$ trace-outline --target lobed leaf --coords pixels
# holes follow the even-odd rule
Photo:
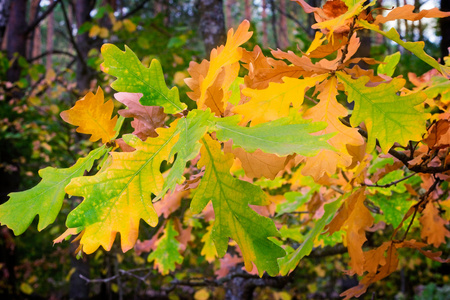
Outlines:
[[[331,221],[339,207],[341,203],[343,198],[342,197],[330,203],[324,205],[325,212],[321,218],[316,222],[313,228],[306,236],[304,241],[301,245],[297,250],[282,258],[278,260],[280,267],[280,272],[283,276],[289,273],[295,269],[302,258],[310,254],[313,249],[315,239],[321,234],[327,224]]]
[[[137,151],[132,152],[111,153],[112,163],[106,168],[94,176],[74,178],[66,188],[66,192],[71,195],[84,197],[84,201],[69,214],[66,223],[68,228],[85,227],[85,231],[80,242],[84,252],[88,254],[94,252],[100,245],[107,250],[111,249],[116,233],[120,233],[122,249],[125,252],[133,247],[138,235],[140,218],[153,227],[158,223],[158,217],[152,204],[151,195],[160,193],[163,187],[164,181],[160,168],[162,161],[169,159],[170,152],[178,139],[175,122],[170,128],[157,128],[158,137],[141,141],[138,137],[131,135],[124,136],[125,141]]]
[[[114,130],[117,120],[117,116],[111,119],[114,107],[112,99],[104,103],[104,96],[103,91],[99,86],[95,95],[91,91],[81,99],[76,102],[75,106],[68,110],[61,112],[60,116],[65,122],[79,127],[75,131],[86,134],[91,134],[90,141],[94,142],[102,138],[102,143],[107,143],[115,137],[115,130]]]
[[[156,250],[150,253],[147,259],[148,263],[154,261],[154,265],[157,270],[163,275],[167,275],[170,271],[174,271],[177,264],[181,264],[183,261],[183,256],[179,253],[180,243],[176,238],[179,234],[176,230],[172,221],[170,219],[166,224],[163,235],[156,243]]]
[[[366,76],[354,80],[348,75],[338,72],[337,77],[343,83],[348,94],[348,102],[355,102],[355,107],[350,122],[352,126],[357,127],[361,122],[365,122],[368,133],[368,142],[367,151],[369,152],[374,149],[377,139],[382,150],[386,153],[395,142],[404,145],[410,140],[417,141],[422,139],[422,134],[426,133],[426,128],[425,124],[428,114],[422,112],[415,108],[425,100],[426,96],[423,92],[412,93],[406,96],[401,96],[397,95],[398,91],[404,86],[406,80],[399,78],[395,78],[389,83],[384,83],[380,84],[375,87],[367,87],[366,84],[370,79]]]
[[[161,65],[156,59],[153,59],[149,68],[146,68],[139,60],[132,50],[125,45],[125,51],[121,51],[117,46],[110,44],[104,44],[101,49],[104,60],[101,66],[103,71],[108,74],[117,77],[117,80],[112,83],[111,87],[117,91],[121,92],[138,93],[144,94],[140,100],[141,105],[152,106],[163,106],[165,113],[173,114],[181,111],[185,109],[186,105],[180,102],[178,90],[176,86],[169,90],[166,85]]]
[[[35,216],[39,215],[38,231],[41,231],[54,221],[61,208],[66,193],[63,189],[68,185],[72,178],[82,176],[85,171],[89,171],[92,167],[95,161],[103,156],[108,150],[103,146],[90,152],[85,158],[81,158],[70,168],[59,169],[48,167],[39,171],[39,174],[42,179],[36,186],[28,190],[20,192],[14,192],[9,194],[10,199],[5,203],[0,206],[0,223],[7,226],[14,231],[15,236],[23,233],[32,222]]]
[[[242,252],[246,269],[250,272],[253,267],[252,262],[254,262],[261,276],[266,270],[269,275],[274,276],[278,274],[277,258],[285,255],[285,251],[267,238],[279,235],[274,223],[269,219],[260,215],[250,208],[249,205],[266,205],[270,203],[265,193],[258,187],[250,183],[236,179],[229,172],[233,162],[233,154],[222,154],[219,143],[213,140],[208,136],[202,139],[201,158],[197,164],[199,168],[205,167],[205,173],[199,186],[195,191],[191,204],[191,210],[195,213],[200,213],[208,203],[212,200],[215,215],[215,219],[212,236],[218,255],[223,258],[227,250],[229,238],[235,239]]]

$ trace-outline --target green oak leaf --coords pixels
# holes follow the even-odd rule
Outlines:
[[[384,74],[388,76],[392,77],[395,71],[395,69],[400,60],[401,56],[400,52],[397,52],[392,54],[385,57],[384,62],[387,64],[380,64],[377,69],[377,73],[380,74]]]
[[[297,250],[278,260],[280,267],[280,272],[283,276],[295,269],[302,258],[310,254],[313,249],[315,239],[323,232],[325,226],[332,220],[340,206],[342,201],[344,197],[340,197],[340,198],[330,203],[324,205],[325,210],[324,214],[315,224],[313,229],[305,236],[305,240]]]
[[[430,56],[424,51],[425,43],[424,41],[412,42],[406,42],[402,40],[396,29],[392,27],[387,33],[379,29],[380,28],[376,25],[371,24],[364,20],[356,20],[356,24],[376,32],[386,37],[400,45],[414,54],[420,59],[434,68],[440,72],[446,77],[450,76],[450,67],[439,64],[434,58]]]
[[[171,151],[170,156],[171,158],[176,152],[177,154],[176,160],[169,171],[164,183],[164,187],[158,198],[163,196],[170,188],[172,191],[176,184],[183,180],[183,174],[187,162],[197,156],[200,150],[201,145],[199,141],[206,133],[211,120],[215,119],[209,108],[205,111],[196,109],[191,111],[190,111],[186,118],[181,118],[178,122],[176,131],[179,132],[179,139]]]
[[[68,185],[72,178],[82,176],[85,171],[89,171],[92,167],[95,161],[107,152],[105,145],[90,152],[85,158],[81,158],[70,168],[59,169],[48,167],[39,171],[39,174],[42,179],[36,186],[28,190],[20,192],[14,192],[9,194],[10,200],[0,206],[0,223],[7,226],[14,231],[15,236],[23,233],[32,222],[35,216],[39,215],[38,231],[41,231],[54,221],[61,208],[65,194],[64,188]]]
[[[130,152],[111,153],[112,159],[109,165],[105,165],[101,171],[94,176],[74,178],[66,188],[66,192],[71,195],[81,196],[86,199],[68,215],[66,224],[68,228],[85,227],[85,231],[80,242],[84,252],[88,254],[94,252],[100,245],[107,250],[111,249],[116,233],[120,233],[122,249],[125,252],[133,247],[137,239],[140,219],[144,220],[148,225],[155,226],[158,222],[158,217],[152,204],[151,194],[158,194],[163,188],[164,180],[160,170],[162,161],[168,160],[171,149],[177,141],[178,137],[176,130],[176,124],[172,123],[171,128],[160,128],[156,129],[159,136],[142,141],[134,135],[123,135],[125,142],[137,150]]]
[[[147,258],[148,262],[154,261],[155,268],[163,275],[167,275],[170,271],[174,271],[177,263],[180,264],[183,262],[183,256],[179,253],[180,243],[175,237],[179,235],[174,226],[172,221],[170,219],[165,227],[164,232],[160,239],[156,243],[157,248]]]
[[[409,193],[394,193],[393,195],[387,196],[382,194],[368,195],[368,199],[374,203],[375,205],[379,206],[383,213],[384,221],[388,224],[392,224],[393,228],[397,228],[400,224],[403,218],[408,210],[414,203],[413,201],[409,201],[411,196]]]
[[[223,258],[227,250],[229,238],[234,239],[241,249],[246,269],[250,271],[254,262],[261,277],[265,270],[269,275],[274,276],[278,274],[277,258],[285,256],[285,251],[267,238],[280,236],[273,221],[256,213],[248,205],[266,205],[270,203],[265,193],[258,187],[247,182],[236,179],[229,173],[233,162],[233,157],[231,153],[224,155],[221,151],[220,143],[211,139],[207,134],[202,140],[201,159],[197,164],[199,168],[205,167],[205,173],[198,187],[195,191],[191,204],[192,213],[200,213],[207,204],[212,201],[215,215],[215,219],[212,236],[218,255]]]
[[[156,59],[153,59],[149,68],[145,67],[130,48],[125,45],[125,51],[121,51],[117,46],[110,44],[104,44],[101,49],[104,61],[101,67],[104,72],[110,75],[117,77],[117,80],[111,84],[111,87],[120,92],[143,93],[140,103],[147,106],[160,106],[164,107],[165,113],[173,114],[181,111],[185,109],[186,105],[180,102],[178,90],[176,86],[169,90],[166,85],[161,65]]]
[[[364,122],[368,132],[368,139],[367,152],[373,150],[378,139],[382,151],[386,153],[395,142],[405,146],[410,140],[417,141],[422,140],[422,134],[426,133],[426,120],[428,115],[415,107],[420,104],[426,99],[426,95],[422,92],[412,93],[406,96],[400,96],[396,93],[405,85],[405,80],[401,78],[395,78],[389,83],[383,83],[373,87],[366,86],[370,79],[366,75],[354,80],[348,75],[338,71],[336,74],[340,82],[343,83],[348,94],[348,103],[355,102],[354,110],[349,122],[354,128]]]
[[[328,125],[324,122],[312,122],[301,119],[294,115],[276,120],[256,125],[252,127],[245,127],[237,125],[241,117],[237,115],[217,120],[214,128],[219,140],[224,141],[231,139],[233,140],[233,146],[240,146],[250,153],[260,148],[263,152],[276,154],[282,156],[296,153],[305,156],[313,156],[323,149],[333,149],[326,141],[333,136],[333,134],[315,135],[310,134],[324,129]]]

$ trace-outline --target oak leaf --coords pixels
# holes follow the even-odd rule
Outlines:
[[[313,87],[316,83],[325,79],[328,75],[326,74],[302,79],[283,77],[283,83],[269,83],[269,87],[263,90],[247,89],[242,90],[243,95],[250,97],[250,101],[244,104],[234,107],[233,112],[242,116],[243,116],[242,123],[247,123],[248,121],[252,121],[252,126],[269,121],[288,116],[291,103],[294,108],[299,108],[303,102],[305,91],[308,87]]]
[[[227,36],[227,41],[224,47],[220,51],[217,49],[212,49],[210,57],[210,62],[207,74],[200,82],[200,96],[197,102],[198,108],[203,109],[206,101],[208,88],[212,85],[223,68],[236,63],[242,58],[242,50],[239,46],[246,42],[252,36],[252,32],[248,31],[250,24],[246,19],[239,26],[234,34],[233,28],[229,30]]]
[[[449,221],[445,220],[439,215],[439,211],[430,200],[426,206],[422,213],[423,213],[419,220],[422,225],[421,236],[422,239],[427,240],[428,244],[432,244],[436,248],[440,246],[441,244],[446,243],[446,237],[449,238],[450,236],[450,232],[445,226],[449,224]]]
[[[156,242],[156,250],[150,253],[147,259],[148,263],[154,261],[154,268],[158,270],[162,275],[167,275],[170,271],[174,271],[176,267],[176,264],[181,264],[183,261],[183,256],[179,253],[180,247],[180,242],[176,238],[179,234],[175,228],[172,220],[169,220],[166,225],[163,234],[160,239]]]
[[[121,92],[114,95],[117,100],[127,106],[128,109],[123,109],[118,111],[119,115],[128,118],[134,118],[130,125],[136,130],[132,133],[140,138],[140,139],[145,141],[149,137],[156,137],[157,135],[155,129],[163,126],[167,115],[164,112],[163,108],[159,106],[144,106],[138,100],[142,98],[142,94],[138,93],[129,93]]]
[[[267,153],[276,154],[280,156],[290,155],[295,153],[306,156],[315,155],[320,149],[331,149],[330,145],[325,142],[330,138],[331,134],[320,135],[316,136],[311,134],[324,128],[325,123],[310,123],[302,119],[296,114],[291,114],[291,116],[250,127],[238,126],[239,116],[234,116],[223,118],[217,120],[214,128],[218,139],[222,141],[233,140],[233,146],[241,147],[249,152],[253,152],[259,149]]]
[[[85,232],[80,242],[84,252],[88,254],[93,252],[100,246],[109,251],[117,233],[121,233],[121,245],[124,252],[132,248],[138,236],[140,219],[155,227],[159,219],[151,202],[151,194],[158,194],[163,188],[164,180],[160,170],[161,162],[169,159],[170,151],[177,141],[176,122],[169,128],[157,128],[158,137],[142,141],[134,135],[125,135],[124,140],[131,146],[137,150],[133,152],[111,153],[112,162],[110,166],[93,176],[76,178],[72,180],[66,188],[66,192],[70,195],[80,196],[84,197],[84,201],[69,214],[66,223],[68,228],[85,227]]]
[[[343,226],[347,234],[346,236],[348,252],[350,257],[349,265],[352,269],[347,273],[362,275],[364,271],[364,265],[365,261],[362,248],[363,244],[367,239],[365,233],[366,229],[370,228],[373,224],[374,219],[367,207],[364,205],[365,195],[365,189],[361,188],[355,193],[356,201],[353,208]]]
[[[10,199],[5,203],[0,206],[0,223],[9,227],[17,235],[21,234],[29,227],[36,215],[39,215],[38,231],[41,231],[50,224],[54,222],[61,208],[66,193],[64,190],[66,186],[72,179],[83,175],[85,171],[89,171],[92,167],[95,161],[103,156],[107,151],[104,145],[92,151],[85,157],[80,159],[70,168],[59,169],[48,167],[39,171],[39,174],[42,179],[36,186],[28,190],[19,192],[14,192],[9,194]]]
[[[324,207],[325,211],[322,217],[316,222],[314,227],[306,236],[304,241],[299,248],[298,247],[295,251],[280,259],[279,258],[280,272],[282,275],[286,275],[296,268],[301,259],[306,256],[310,254],[313,248],[315,239],[321,234],[324,228],[331,220],[335,214],[341,204],[342,198],[340,198],[332,202],[325,204]]]
[[[103,91],[99,86],[95,95],[91,91],[81,99],[76,102],[75,106],[68,110],[61,112],[60,116],[63,120],[72,125],[79,126],[76,130],[78,132],[87,134],[91,134],[90,141],[94,142],[102,138],[102,143],[106,143],[113,139],[115,135],[114,129],[117,121],[117,116],[111,119],[111,117],[114,107],[112,99],[104,103],[104,96]]]
[[[140,61],[132,50],[125,45],[125,51],[122,51],[114,45],[110,44],[104,44],[101,49],[104,60],[101,67],[104,72],[118,78],[110,86],[117,91],[121,92],[138,93],[144,94],[140,100],[141,104],[148,106],[163,106],[165,113],[171,114],[179,112],[185,109],[186,105],[180,102],[178,90],[176,86],[169,90],[166,85],[161,65],[156,59],[153,59],[149,68],[145,67]]]
[[[350,122],[352,126],[357,126],[364,121],[368,132],[368,142],[367,151],[371,151],[375,146],[377,139],[383,152],[387,153],[390,147],[396,142],[401,145],[405,145],[411,140],[422,140],[422,135],[426,130],[425,122],[427,118],[427,114],[415,108],[425,100],[426,96],[422,92],[412,93],[402,97],[396,94],[405,85],[405,80],[400,78],[395,78],[389,83],[380,84],[375,87],[366,87],[369,77],[362,77],[354,80],[349,76],[343,73],[339,72],[337,74],[339,81],[343,83],[348,94],[348,102],[355,102],[355,107]]]
[[[325,150],[321,150],[318,155],[312,157],[306,158],[306,164],[302,171],[303,175],[311,175],[317,182],[325,173],[330,176],[336,173],[336,167],[348,167],[352,161],[352,157],[347,150],[347,145],[360,146],[365,142],[356,128],[351,128],[344,125],[340,120],[341,117],[346,117],[348,113],[346,108],[337,101],[336,96],[338,95],[336,78],[332,76],[326,83],[319,95],[320,102],[316,105],[305,112],[304,119],[312,119],[313,122],[325,122],[329,125],[321,131],[314,133],[318,135],[330,133],[338,133],[328,140],[329,144],[339,151]]]
[[[423,18],[444,18],[450,16],[450,12],[445,12],[441,11],[437,8],[433,8],[428,10],[424,9],[419,11],[418,13],[414,13],[415,7],[414,5],[406,5],[394,8],[393,10],[389,12],[387,16],[378,15],[375,19],[374,24],[386,23],[386,22],[394,20],[403,19],[411,21],[415,21],[420,20]]]
[[[253,266],[252,261],[256,264],[259,274],[262,275],[265,271],[272,276],[278,274],[277,258],[285,255],[285,251],[267,238],[280,235],[272,220],[259,215],[248,206],[251,205],[265,205],[269,204],[266,194],[258,187],[247,182],[236,179],[229,173],[233,160],[233,154],[222,154],[219,143],[213,140],[206,134],[202,140],[201,157],[197,165],[200,168],[205,167],[205,173],[199,186],[195,191],[191,204],[191,210],[195,213],[200,213],[211,200],[214,208],[215,218],[212,236],[219,257],[223,257],[227,251],[229,238],[235,240],[242,251],[246,269],[251,272]]]

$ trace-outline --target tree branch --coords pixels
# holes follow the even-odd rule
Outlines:
[[[70,40],[76,51],[77,55],[77,56],[84,65],[87,65],[85,60],[73,36],[72,31],[72,27],[68,18],[64,3],[65,2],[61,2],[61,6],[63,14],[65,20],[66,28],[67,28]]]
[[[45,11],[29,25],[25,31],[26,36],[27,35],[35,29],[40,23],[43,20],[47,17],[47,15],[51,13],[59,2],[63,3],[60,1],[62,0],[56,0],[48,6],[47,10]]]
[[[366,184],[362,183],[361,185],[369,187],[373,187],[386,188],[390,187],[410,178],[415,175],[417,174],[415,173],[413,173],[409,175],[400,179],[387,184],[382,185],[374,184]]]
[[[59,54],[68,56],[74,58],[75,56],[71,53],[66,51],[54,49],[55,50],[47,51],[46,51],[35,57],[28,59],[29,62],[32,62],[48,55],[53,54]]]

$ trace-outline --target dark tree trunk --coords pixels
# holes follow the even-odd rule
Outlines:
[[[27,0],[14,0],[11,5],[11,11],[8,25],[7,42],[7,55],[8,59],[12,59],[16,53],[21,56],[25,57],[26,55],[27,33],[26,35],[27,24],[26,20]],[[16,60],[7,72],[7,81],[14,82],[19,80],[21,70],[17,60]]]
[[[200,20],[200,30],[202,34],[205,46],[206,55],[208,58],[212,49],[226,43],[226,35],[224,15],[223,8],[223,0],[198,0],[198,9]]]
[[[450,46],[450,17],[446,17],[441,19],[440,20],[441,38],[442,37],[441,43],[440,45],[442,58],[449,55],[449,51],[448,49]],[[450,11],[450,1],[446,0],[441,0],[441,11]]]
[[[3,43],[3,40],[6,30],[7,25],[9,20],[11,0],[0,0],[0,45],[4,44]]]
[[[78,55],[76,73],[77,87],[82,93],[90,87],[90,82],[93,78],[93,72],[87,65],[85,61],[91,48],[91,42],[89,37],[88,32],[81,34],[77,35],[76,40],[79,51]],[[95,4],[95,0],[76,0],[75,3],[75,15],[78,28],[84,23],[90,20],[90,13],[93,8]]]

